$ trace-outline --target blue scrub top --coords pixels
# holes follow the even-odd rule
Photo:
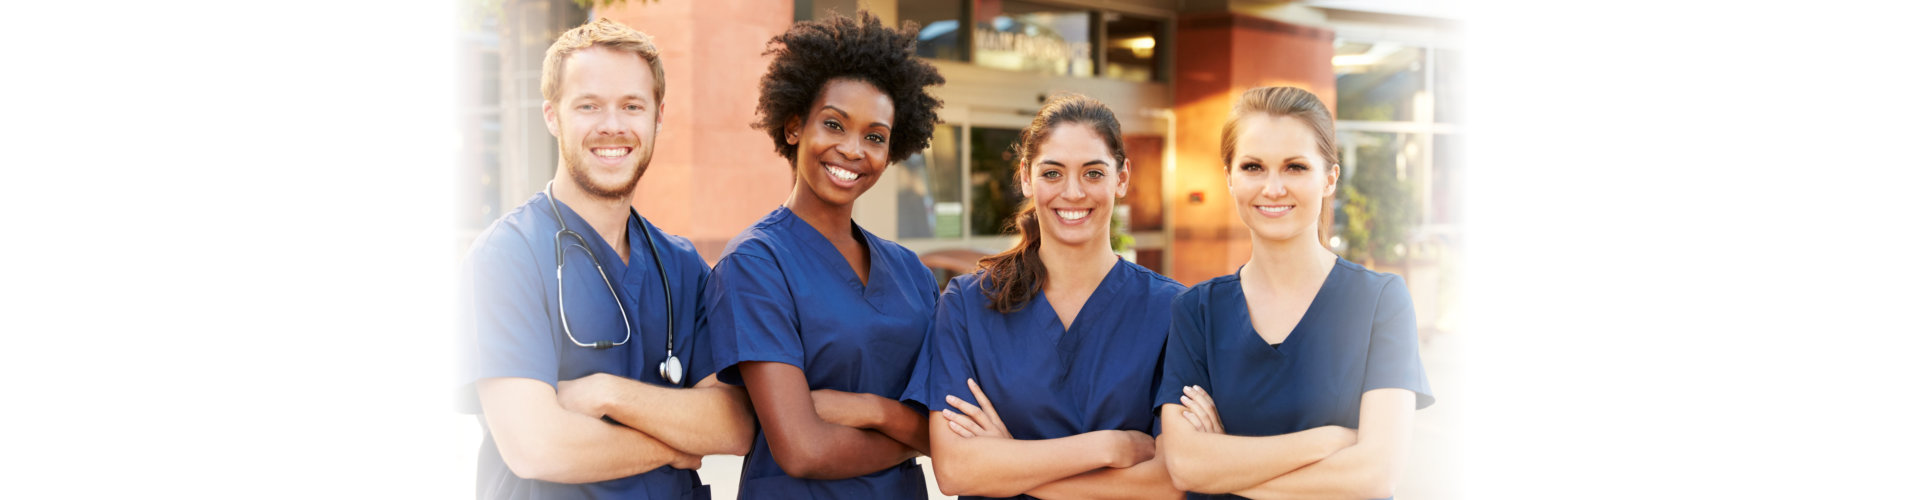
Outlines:
[[[932,275],[913,252],[855,226],[855,236],[862,238],[870,254],[868,282],[863,286],[849,263],[822,234],[783,206],[775,210],[731,241],[714,269],[704,297],[707,316],[703,326],[712,337],[711,355],[722,382],[743,386],[737,365],[748,360],[787,363],[803,369],[810,388],[874,394],[896,400],[903,395],[914,369],[914,363],[932,319],[936,291]],[[812,480],[788,477],[775,461],[764,432],[758,432],[743,467],[739,498],[927,498],[922,470],[912,459],[865,476],[838,480]]]
[[[1377,388],[1404,388],[1416,393],[1416,410],[1434,402],[1419,357],[1415,317],[1408,290],[1400,276],[1376,272],[1339,258],[1299,323],[1281,344],[1269,345],[1253,328],[1240,278],[1237,273],[1203,282],[1175,299],[1163,377],[1153,405],[1179,404],[1183,385],[1198,385],[1212,395],[1227,434],[1246,436],[1268,436],[1292,433],[1328,424],[1357,429],[1361,394]],[[1242,498],[1234,495],[1188,494],[1188,498]]]
[[[1159,381],[1173,298],[1187,287],[1124,259],[1110,270],[1084,304],[1070,328],[1065,327],[1042,292],[1018,310],[1004,315],[993,310],[982,288],[991,282],[982,271],[954,278],[941,295],[933,333],[922,356],[926,377],[917,381],[908,397],[935,411],[952,408],[944,399],[949,394],[978,405],[965,381],[971,377],[979,383],[1014,438],[1027,440],[1056,438],[1100,430],[1131,430],[1157,435],[1152,397]]]
[[[670,385],[658,375],[657,364],[665,358],[666,326],[665,293],[645,235],[651,234],[672,284],[675,351],[685,367],[688,386],[712,373],[697,327],[701,294],[710,270],[688,240],[663,233],[634,213],[628,218],[629,264],[623,262],[612,247],[583,219],[563,203],[558,205],[567,227],[583,236],[617,291],[618,305],[588,258],[579,249],[568,245],[565,286],[567,317],[575,339],[590,344],[598,340],[619,341],[628,334],[617,307],[625,308],[635,329],[625,345],[602,350],[576,346],[563,332],[559,316],[554,237],[559,228],[544,192],[538,194],[485,229],[471,246],[464,266],[460,323],[466,351],[460,378],[462,411],[480,414],[473,382],[483,378],[512,377],[536,379],[557,387],[557,382],[602,372],[660,385]],[[654,499],[706,498],[708,491],[695,472],[663,467],[636,476],[590,484],[563,484],[519,478],[505,466],[490,431],[485,431],[479,456],[476,490],[480,499],[588,499],[595,498]]]

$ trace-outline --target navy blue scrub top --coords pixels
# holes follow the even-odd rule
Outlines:
[[[554,238],[559,228],[544,192],[538,194],[485,229],[470,247],[463,272],[460,322],[467,350],[462,369],[460,406],[464,412],[480,414],[473,382],[483,378],[512,377],[535,379],[552,385],[595,373],[608,373],[655,384],[671,386],[658,375],[657,365],[665,358],[666,326],[665,294],[643,231],[650,233],[668,272],[674,297],[675,351],[685,367],[688,386],[712,373],[696,324],[708,268],[688,240],[663,233],[630,212],[628,231],[630,264],[623,262],[611,246],[583,219],[563,203],[558,205],[568,228],[582,235],[618,292],[618,305],[589,259],[577,248],[567,247],[567,316],[575,338],[589,344],[599,340],[619,342],[628,332],[616,307],[625,307],[635,328],[631,339],[621,346],[600,350],[574,345],[563,332],[559,317]],[[589,499],[593,498],[656,499],[706,498],[709,493],[695,472],[663,467],[635,476],[590,484],[560,484],[517,477],[504,464],[490,431],[484,431],[476,481],[477,497],[495,499]]]
[[[863,286],[849,263],[827,238],[785,207],[778,208],[731,241],[715,267],[704,296],[707,317],[703,325],[711,334],[713,364],[722,382],[744,386],[737,364],[752,361],[779,362],[799,367],[805,374],[810,388],[874,394],[892,399],[901,398],[915,369],[914,362],[931,324],[936,291],[931,272],[913,252],[855,226],[855,235],[863,240],[870,256],[868,282]],[[762,430],[744,461],[739,498],[927,498],[922,470],[912,459],[862,477],[833,480],[813,480],[788,477],[776,462]]]
[[[994,312],[981,288],[991,282],[980,272],[954,278],[941,295],[934,330],[920,361],[927,367],[925,381],[917,381],[910,397],[933,411],[952,408],[944,399],[949,394],[978,406],[965,381],[970,377],[978,382],[1014,438],[1027,440],[1056,438],[1100,430],[1131,430],[1157,435],[1152,402],[1168,332],[1172,299],[1187,287],[1124,259],[1110,270],[1084,304],[1070,328],[1065,327],[1042,292],[1012,314]]]
[[[1357,429],[1361,394],[1377,388],[1404,388],[1416,393],[1416,410],[1434,403],[1419,356],[1415,317],[1408,290],[1400,276],[1376,272],[1339,258],[1302,318],[1281,344],[1271,345],[1253,329],[1239,274],[1226,275],[1198,284],[1174,300],[1173,329],[1168,340],[1164,376],[1153,402],[1156,409],[1165,404],[1179,404],[1183,385],[1198,385],[1212,395],[1227,434],[1244,436],[1269,436],[1291,433],[1331,424]],[[1234,495],[1188,494],[1188,498],[1241,498]]]

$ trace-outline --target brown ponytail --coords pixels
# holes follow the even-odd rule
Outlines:
[[[1048,273],[1038,255],[1042,239],[1035,202],[1030,198],[1023,202],[1005,232],[1017,232],[1020,239],[1011,249],[980,259],[979,268],[986,271],[982,291],[988,298],[993,311],[1005,314],[1017,311],[1044,289]],[[1085,124],[1104,139],[1119,168],[1125,168],[1126,158],[1118,120],[1111,110],[1097,100],[1080,94],[1062,93],[1051,97],[1038,113],[1031,124],[1022,130],[1014,147],[1018,157],[1017,179],[1024,179],[1030,169],[1039,147],[1056,127],[1068,124]]]

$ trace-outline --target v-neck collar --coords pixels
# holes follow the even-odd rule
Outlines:
[[[884,252],[876,251],[875,238],[856,222],[850,221],[856,242],[862,246],[868,255],[868,278],[863,284],[850,263],[826,236],[785,205],[777,209],[788,219],[788,224],[797,227],[793,230],[804,246],[810,249],[844,282],[858,289],[862,296],[870,296],[882,282],[883,274],[886,268]]]
[[[628,229],[626,237],[629,244],[629,253],[623,260],[616,250],[603,235],[598,234],[597,230],[566,203],[555,198],[551,200],[559,207],[567,228],[578,233],[591,242],[592,249],[602,266],[607,269],[609,279],[621,283],[626,283],[635,279],[644,279],[635,274],[629,272],[642,254],[640,250],[648,245],[651,229],[650,224],[631,207],[626,222]],[[652,253],[649,249],[645,254],[647,259],[652,259]],[[659,262],[653,262],[654,266],[664,266]]]
[[[1241,275],[1245,264],[1235,271],[1235,283],[1238,287],[1245,318],[1244,327],[1245,333],[1253,341],[1275,352],[1296,344],[1297,335],[1302,332],[1302,326],[1308,324],[1309,320],[1316,318],[1319,311],[1324,308],[1321,303],[1326,294],[1326,288],[1333,280],[1336,273],[1340,272],[1342,259],[1336,255],[1336,262],[1323,278],[1306,310],[1280,343],[1269,343],[1254,326],[1252,321],[1253,309],[1245,289],[1245,278]]]
[[[1042,307],[1053,318],[1049,323],[1051,333],[1059,336],[1057,340],[1069,338],[1072,326],[1084,324],[1083,315],[1078,312],[1073,325],[1068,325],[1061,317],[1048,298],[1044,288],[1036,294],[1035,304],[1029,305]],[[1080,312],[1084,313],[1088,306],[1109,293],[1109,288],[1116,288],[1115,282],[1122,269],[1128,262],[1124,259],[1117,259],[1081,306]]]

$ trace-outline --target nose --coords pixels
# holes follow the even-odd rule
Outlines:
[[[1062,194],[1062,198],[1072,201],[1077,201],[1087,198],[1086,190],[1083,184],[1084,180],[1076,175],[1067,184],[1066,189]]]
[[[841,156],[851,161],[864,160],[865,152],[862,146],[860,134],[849,133],[844,135],[843,140],[836,144],[835,148]]]
[[[594,132],[599,135],[606,136],[620,136],[628,133],[628,129],[620,113],[601,113],[601,119],[594,124]]]
[[[1283,197],[1287,194],[1287,190],[1284,181],[1281,176],[1269,176],[1264,181],[1261,194],[1265,197],[1270,198],[1278,198]]]

